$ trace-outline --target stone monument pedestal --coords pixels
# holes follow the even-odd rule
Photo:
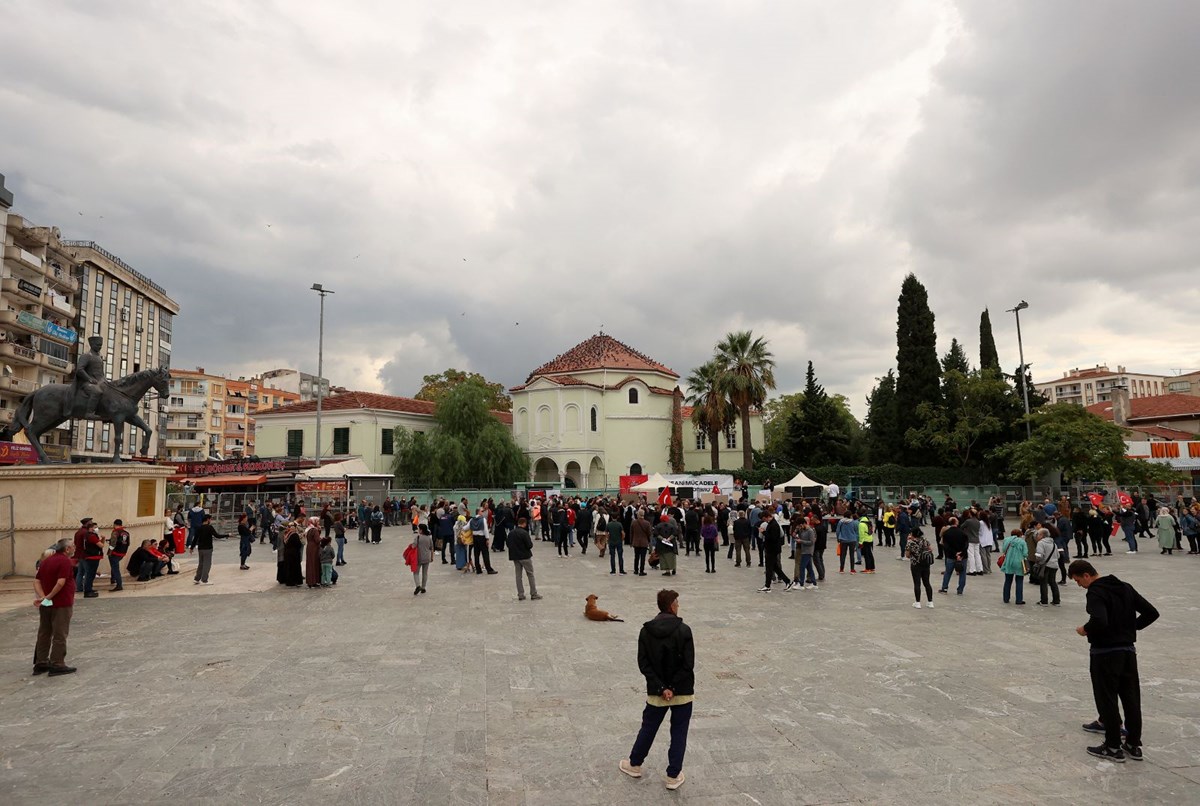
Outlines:
[[[12,549],[0,542],[0,572],[31,576],[35,573],[35,565],[44,550],[60,538],[71,538],[80,526],[80,518],[91,516],[106,541],[114,519],[122,519],[131,536],[131,552],[144,539],[160,540],[164,532],[167,478],[175,472],[173,467],[129,462],[120,464],[21,465],[0,468],[0,531],[8,526],[3,496],[12,496],[14,537]]]

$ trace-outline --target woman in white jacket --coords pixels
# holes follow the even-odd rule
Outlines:
[[[1037,541],[1033,563],[1042,569],[1040,588],[1040,598],[1039,605],[1044,606],[1051,605],[1060,606],[1060,595],[1058,585],[1058,555],[1059,549],[1052,539],[1049,530],[1045,528],[1039,528],[1036,533]],[[1052,591],[1052,601],[1047,602],[1047,586]]]

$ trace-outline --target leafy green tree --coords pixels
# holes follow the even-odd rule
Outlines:
[[[899,462],[904,453],[904,436],[905,430],[902,426],[896,399],[896,378],[893,370],[889,369],[887,375],[879,379],[867,400],[868,407],[865,426],[867,460],[873,464],[886,464]]]
[[[936,349],[935,317],[929,306],[927,290],[913,274],[909,274],[903,282],[898,302],[897,319],[897,367],[896,396],[898,411],[915,413],[922,403],[939,405],[941,395],[941,370]],[[906,442],[904,452],[906,463],[914,465],[924,464],[936,452],[924,445]]]
[[[817,381],[811,360],[807,367],[805,388],[799,406],[789,414],[787,434],[790,457],[794,464],[806,466],[845,463],[850,459],[853,451],[854,431],[841,415],[837,406]]]
[[[444,396],[459,385],[469,380],[479,380],[489,391],[488,408],[497,411],[511,411],[512,401],[507,395],[502,384],[490,382],[478,373],[469,373],[450,368],[441,373],[423,376],[421,387],[415,395],[415,399],[436,403],[440,402]]]
[[[436,487],[474,486],[479,487],[506,487],[528,475],[528,463],[506,424],[500,422],[489,407],[492,402],[492,392],[487,383],[478,378],[469,378],[448,390],[436,405],[434,416],[435,427],[428,433],[413,433],[401,427],[395,428],[393,472],[403,484]]]
[[[719,438],[722,432],[737,419],[737,411],[721,390],[721,365],[713,359],[692,370],[685,382],[688,392],[685,403],[692,408],[690,418],[696,429],[705,434],[711,452],[710,467],[714,470],[720,470],[720,449]],[[764,409],[764,423],[767,417]]]
[[[1116,480],[1125,484],[1147,478],[1154,480],[1170,480],[1179,475],[1168,466],[1152,467],[1153,463],[1129,459],[1126,455],[1125,434],[1122,428],[1076,405],[1061,403],[1042,407],[1031,414],[1032,434],[1029,438],[1013,442],[997,450],[998,456],[1006,460],[1011,478],[1021,480],[1041,477],[1057,469],[1069,480]]]
[[[916,413],[919,426],[907,429],[906,441],[933,447],[943,461],[966,467],[983,459],[976,453],[981,442],[990,436],[1004,433],[1010,411],[1006,399],[1009,389],[1007,383],[994,372],[972,372],[966,375],[955,368],[945,372],[945,398],[941,404],[921,403]]]
[[[790,447],[787,440],[789,418],[792,412],[798,410],[804,396],[802,392],[781,395],[767,400],[762,409],[764,432],[764,446],[762,450],[763,456],[772,459],[781,459],[790,462]]]
[[[718,387],[721,393],[730,400],[740,413],[743,456],[743,469],[753,470],[753,453],[750,428],[750,409],[764,405],[768,391],[775,388],[774,370],[775,362],[765,339],[753,336],[749,330],[729,333],[716,347],[716,359],[722,368]]]
[[[991,325],[989,312],[986,308],[981,314],[979,327],[980,347],[980,369],[1000,372],[1000,364]]]

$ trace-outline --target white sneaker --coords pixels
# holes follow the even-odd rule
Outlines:
[[[932,609],[934,608],[934,603],[930,600],[926,605],[927,608]]]
[[[789,582],[788,581],[785,585],[784,592],[791,592],[794,586],[793,583]]]
[[[767,593],[771,592],[771,587],[767,586],[765,586],[758,589],[758,592],[762,592]]]
[[[209,586],[213,584],[212,582],[208,581],[202,581],[197,584],[199,584],[203,586]]]
[[[624,759],[619,762],[619,769],[624,773],[634,778],[638,778],[642,777],[641,766],[633,766],[628,759]]]
[[[921,609],[922,606],[920,602],[914,602],[912,606],[917,609]]]
[[[816,585],[805,584],[804,586],[803,584],[803,589],[807,590],[811,589],[815,589]]]
[[[818,585],[814,583],[809,586],[812,590],[819,590]]]
[[[200,584],[200,581],[196,579],[194,579],[193,582],[195,584]]]

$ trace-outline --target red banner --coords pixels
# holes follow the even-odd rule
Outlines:
[[[643,474],[635,474],[633,475],[623,475],[619,477],[619,489],[620,493],[625,494],[630,493],[632,487],[644,483],[650,476]]]
[[[0,442],[0,464],[36,464],[38,460],[36,450],[32,445],[24,443]]]

